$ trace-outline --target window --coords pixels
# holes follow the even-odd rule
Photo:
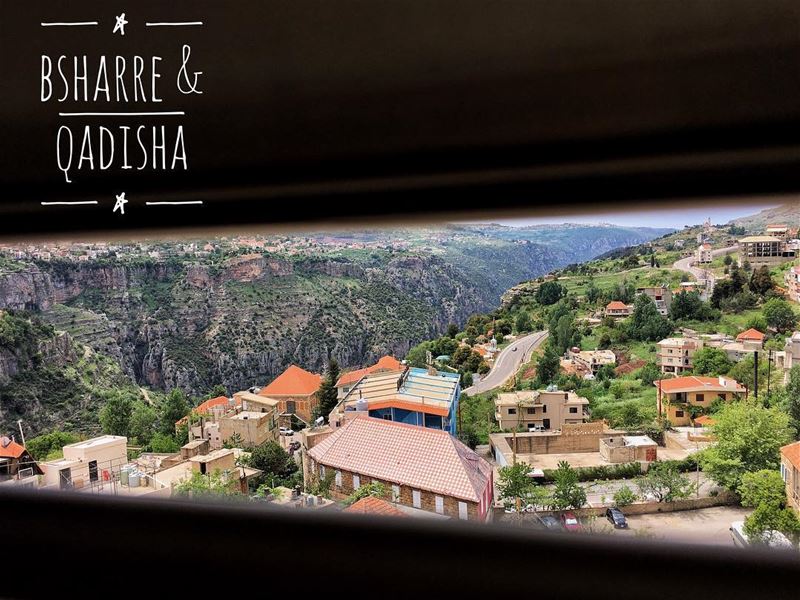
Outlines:
[[[704,394],[696,394],[696,401],[699,402],[703,402],[704,400]]]
[[[569,413],[574,414],[575,414],[578,412],[577,407],[570,407],[569,409]]]
[[[412,504],[414,508],[421,508],[421,491],[417,490],[413,490],[412,493]]]
[[[337,487],[341,487],[342,483],[342,472],[337,470],[335,473],[335,484]]]
[[[516,408],[508,408],[508,414],[511,415],[516,415],[517,413],[517,412]]]
[[[323,480],[325,477],[326,472],[325,467],[324,465],[320,465],[320,470],[319,468],[320,476]]]
[[[94,482],[98,481],[98,467],[96,459],[95,461],[90,461],[88,465],[89,471],[89,478],[90,482]]]
[[[400,500],[400,486],[398,485],[392,485],[392,501],[395,502],[399,502]]]
[[[532,408],[527,408],[526,411],[529,415],[535,414],[535,407],[530,407]]]
[[[459,518],[461,520],[467,520],[468,518],[468,510],[467,505],[465,502],[460,501],[458,502]]]
[[[675,412],[675,416],[678,418],[680,418],[684,417],[684,411],[682,410],[676,410]]]
[[[439,514],[443,514],[444,512],[444,501],[443,497],[439,496],[435,496],[435,512]]]
[[[718,396],[719,399],[725,401],[727,397],[726,394],[727,393],[719,393]]]
[[[547,406],[546,404],[542,406],[542,411],[543,413],[547,413]]]
[[[360,487],[360,478],[359,476],[354,474],[352,480],[353,478],[353,490],[358,490]]]
[[[781,463],[780,466],[780,474],[783,481],[785,484],[787,481],[787,471],[788,471],[783,463]]]

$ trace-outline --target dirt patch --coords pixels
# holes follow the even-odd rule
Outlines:
[[[627,374],[637,370],[644,366],[646,363],[646,361],[639,359],[633,361],[622,364],[615,369],[615,372],[618,376]]]

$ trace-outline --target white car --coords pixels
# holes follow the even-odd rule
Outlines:
[[[293,436],[294,432],[291,428],[280,427],[280,435],[287,436]]]

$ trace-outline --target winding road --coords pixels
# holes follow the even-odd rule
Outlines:
[[[506,382],[519,369],[521,365],[529,361],[533,352],[548,337],[548,332],[540,331],[521,337],[502,350],[498,355],[490,372],[480,381],[463,392],[472,395],[485,392],[500,386]]]
[[[707,285],[707,293],[709,297],[713,291],[716,279],[712,271],[694,266],[696,258],[693,254],[692,256],[681,259],[673,263],[673,269],[685,272],[691,274],[697,279],[707,279],[709,283]],[[730,252],[737,251],[737,246],[732,246],[711,251],[714,257]]]

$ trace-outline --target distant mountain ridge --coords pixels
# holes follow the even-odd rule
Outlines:
[[[197,397],[221,383],[229,393],[255,385],[264,385],[292,363],[321,373],[331,355],[345,368],[369,364],[383,354],[404,355],[413,345],[442,333],[451,321],[462,325],[470,315],[495,309],[503,292],[514,285],[572,263],[585,261],[612,249],[639,244],[662,234],[663,230],[602,226],[565,226],[521,228],[453,225],[435,228],[309,233],[267,239],[259,250],[218,250],[175,256],[176,242],[147,243],[151,250],[137,253],[137,246],[122,248],[122,258],[108,257],[86,260],[36,259],[0,261],[0,309],[28,311],[92,352],[119,365],[119,371],[132,383],[157,389],[180,388]],[[37,398],[35,414],[25,413],[25,404],[17,399],[7,419],[23,416],[33,429],[46,425],[47,397]],[[6,373],[0,360],[0,391],[21,389],[20,375],[35,381],[37,367]],[[84,390],[80,403],[84,415],[92,414],[93,392]],[[63,355],[64,368],[81,359],[81,352]],[[214,240],[197,243],[198,248],[231,243]],[[46,340],[30,340],[32,346]]]
[[[785,203],[779,206],[765,209],[755,214],[735,219],[730,223],[740,226],[745,227],[748,233],[754,233],[763,232],[767,225],[772,224],[785,224],[790,227],[800,227],[800,197],[794,201]]]

